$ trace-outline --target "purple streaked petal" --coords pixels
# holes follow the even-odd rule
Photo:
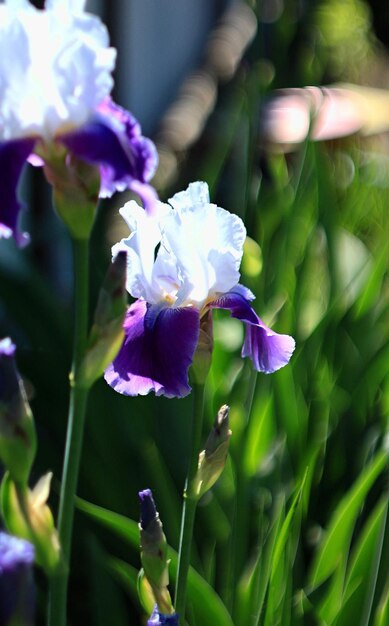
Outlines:
[[[287,365],[295,349],[295,341],[291,336],[283,334],[277,334],[261,322],[256,326],[248,324],[246,327],[246,335],[242,350],[242,357],[250,357],[256,370],[266,373],[272,373]]]
[[[158,165],[158,153],[152,141],[142,135],[140,124],[130,112],[113,102],[111,98],[107,96],[98,107],[98,111],[112,129],[116,131],[125,150],[128,142],[137,146],[139,159],[137,162],[139,168],[137,179],[144,182],[149,182],[154,175]]]
[[[34,137],[23,139],[0,143],[0,170],[1,174],[0,193],[0,238],[8,238],[13,235],[19,245],[25,245],[28,241],[28,236],[22,233],[18,229],[18,221],[19,213],[22,207],[17,196],[17,188],[23,167],[29,155],[32,151],[35,141]]]
[[[199,335],[199,312],[193,307],[174,308],[153,306],[142,300],[137,300],[129,309],[124,323],[125,339],[119,354],[106,371],[105,378],[109,385],[119,393],[132,396],[145,395],[153,390],[157,396],[162,395],[169,397],[185,397],[191,389],[188,383],[188,371],[193,359]]]
[[[155,173],[158,161],[157,152],[153,143],[142,135],[139,124],[130,113],[106,99],[100,106],[96,114],[86,124],[75,130],[56,138],[73,152],[78,157],[89,162],[100,165],[101,177],[100,197],[111,196],[116,191],[131,189],[140,196],[146,207],[157,199],[156,193],[151,186],[147,184]]]
[[[256,370],[266,373],[273,373],[287,364],[292,356],[295,346],[295,342],[293,338],[288,335],[278,334],[265,325],[257,315],[244,295],[245,287],[238,285],[239,289],[235,289],[222,296],[210,304],[210,308],[221,308],[230,310],[232,316],[241,320],[246,323],[246,335],[242,350],[242,357],[250,357]]]
[[[251,291],[242,285],[237,285],[234,289],[221,296],[209,304],[210,308],[220,308],[229,310],[232,316],[246,323],[257,325],[258,321],[262,324],[257,315],[250,304],[250,300],[255,299]]]

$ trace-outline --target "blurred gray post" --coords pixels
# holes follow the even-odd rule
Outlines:
[[[91,10],[104,8],[103,17],[108,24],[113,44],[118,50],[115,97],[116,101],[130,110],[140,120],[145,134],[151,134],[155,129],[159,118],[174,98],[183,79],[200,61],[207,36],[229,0],[120,0],[110,3],[95,0],[89,5]]]

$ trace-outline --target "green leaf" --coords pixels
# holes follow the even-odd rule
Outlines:
[[[383,232],[384,236],[379,247],[377,256],[374,260],[374,264],[370,271],[368,278],[363,290],[359,296],[355,304],[355,317],[358,318],[367,313],[370,307],[371,309],[381,290],[382,281],[387,270],[387,266],[389,250],[389,241],[384,230]]]
[[[292,522],[298,510],[308,471],[307,469],[296,492],[289,510],[276,541],[272,563],[272,570],[270,580],[270,585],[272,582],[274,577],[286,545],[286,543],[290,533]]]
[[[379,605],[375,614],[374,626],[386,626],[389,622],[389,580],[383,592]]]
[[[368,624],[368,619],[361,620],[369,611],[374,594],[376,578],[376,570],[380,560],[377,550],[381,551],[382,543],[382,532],[388,509],[387,497],[385,496],[377,505],[367,521],[352,553],[351,562],[347,576],[344,593],[345,598],[348,597],[348,601],[344,601],[337,626],[347,626],[353,623]]]
[[[299,509],[299,506],[302,500],[302,495],[307,475],[308,470],[306,470],[299,486],[296,491],[288,512],[281,526],[275,542],[271,563],[265,625],[272,626],[276,621],[276,615],[283,612],[283,604],[286,597],[287,600],[287,590],[290,585],[289,576],[292,569],[294,558],[294,554],[293,547],[291,543],[292,531],[292,524]]]
[[[140,540],[138,523],[119,514],[110,511],[102,507],[95,505],[77,497],[76,500],[76,505],[78,509],[111,530],[117,535],[123,539],[133,547],[138,550],[140,546]]]
[[[315,587],[319,585],[333,573],[339,563],[342,556],[348,548],[356,519],[368,492],[378,476],[386,466],[388,458],[386,451],[380,451],[375,457],[368,467],[365,468],[353,486],[346,495],[340,502],[333,515],[329,525],[328,530],[316,554],[309,580],[311,586]]]
[[[113,614],[115,617],[115,626],[128,626],[128,610],[126,606],[127,601],[121,590],[113,579],[112,574],[110,560],[96,538],[93,536],[87,536],[86,546],[88,562],[88,605],[90,606],[92,618],[91,623],[95,626],[106,626],[112,619]]]
[[[277,504],[273,522],[267,537],[263,544],[259,550],[254,562],[250,568],[245,572],[239,583],[236,614],[239,618],[242,624],[252,624],[256,626],[259,624],[270,576],[271,570],[272,557],[277,538],[284,520],[285,512],[284,498],[282,496]]]

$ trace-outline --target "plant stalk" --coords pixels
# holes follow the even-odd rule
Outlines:
[[[89,390],[80,385],[78,379],[78,374],[86,349],[88,326],[89,255],[88,239],[73,239],[74,267],[74,314],[75,318],[74,329],[73,360],[70,381],[71,387],[65,450],[60,497],[58,520],[58,531],[62,554],[63,564],[50,582],[50,592],[48,622],[48,626],[67,626],[67,595],[69,574],[74,513],[74,501],[78,479],[83,438],[87,400]]]
[[[189,570],[195,514],[198,501],[198,497],[193,493],[192,488],[193,482],[197,472],[199,455],[201,442],[204,408],[204,384],[193,384],[193,415],[191,445],[191,453],[184,493],[184,497],[181,521],[181,526],[175,594],[175,609],[184,624],[188,574]]]

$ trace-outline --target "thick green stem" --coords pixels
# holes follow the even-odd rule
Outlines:
[[[60,499],[58,521],[58,531],[63,557],[64,565],[51,581],[48,622],[48,626],[66,626],[67,593],[71,552],[72,535],[74,512],[74,499],[77,486],[82,446],[88,390],[79,385],[78,376],[81,363],[84,356],[87,341],[88,319],[89,252],[88,245],[88,240],[81,240],[73,239],[74,255],[74,270],[75,282],[74,305],[75,313],[73,361],[70,379],[71,383],[70,400]]]
[[[198,499],[192,492],[192,485],[197,471],[201,440],[204,408],[204,385],[196,384],[193,387],[193,411],[192,434],[191,454],[185,488],[181,522],[181,528],[178,558],[178,563],[175,594],[175,610],[181,617],[182,623],[184,623],[185,613],[187,582],[190,560],[195,515]]]

